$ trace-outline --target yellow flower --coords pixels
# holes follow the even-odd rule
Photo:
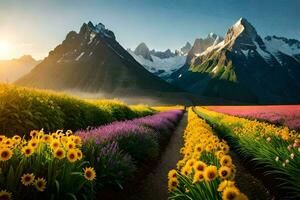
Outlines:
[[[2,135],[0,135],[0,143],[6,140],[6,136]]]
[[[85,179],[90,180],[88,181],[93,181],[96,177],[96,173],[94,169],[95,168],[90,167],[86,167],[84,170],[84,175]]]
[[[11,200],[12,198],[12,193],[7,191],[8,190],[1,190],[0,193],[0,199],[3,200]]]
[[[59,147],[60,148],[56,148],[54,151],[54,157],[58,158],[59,159],[63,159],[65,157],[65,153],[64,149]]]
[[[30,132],[30,136],[33,138],[37,137],[39,133],[39,131],[35,130],[34,130]]]
[[[203,148],[201,144],[197,144],[199,145],[196,145],[195,150],[195,152],[197,152],[201,154],[203,150]]]
[[[34,151],[33,147],[29,146],[26,146],[22,148],[22,152],[25,157],[27,157],[31,156],[34,152]]]
[[[71,150],[69,149],[74,149],[76,146],[76,144],[72,141],[71,140],[67,142],[65,146],[66,146],[66,149]]]
[[[177,186],[178,188],[179,182],[177,179],[178,178],[171,178],[170,180],[169,178],[168,184],[168,188],[169,192],[172,192]]]
[[[196,161],[198,162],[195,162],[194,166],[194,170],[197,171],[204,171],[205,167],[207,166],[204,162],[200,161]]]
[[[221,182],[218,187],[217,191],[221,192],[227,187],[231,187],[235,186],[235,182],[233,181],[231,181],[225,180]]]
[[[220,167],[219,171],[219,175],[222,179],[226,179],[230,177],[231,175],[231,168],[230,168],[226,166],[221,166],[223,167]]]
[[[217,171],[217,167],[215,166],[209,165],[211,166],[206,167],[204,171],[204,177],[206,181],[212,181],[216,178],[218,174]]]
[[[21,178],[21,183],[26,186],[33,184],[35,177],[33,173],[29,174],[28,172],[27,174],[23,174],[23,176]]]
[[[186,165],[190,167],[194,167],[193,166],[196,161],[195,159],[191,159],[187,161]]]
[[[34,185],[37,190],[41,192],[42,192],[46,189],[46,185],[47,183],[45,179],[43,178],[38,178],[34,181]]]
[[[33,148],[37,148],[39,143],[40,142],[36,139],[33,139],[28,142],[28,146],[32,147]]]
[[[223,192],[222,195],[222,200],[234,200],[240,195],[240,191],[235,187],[234,186],[232,187],[226,187]]]
[[[204,179],[204,173],[201,171],[197,171],[196,173],[195,171],[193,182],[194,183],[201,181],[205,180]]]
[[[77,159],[77,151],[74,149],[70,149],[67,153],[67,159],[70,160],[68,161],[72,163],[76,161]]]
[[[81,160],[83,156],[82,151],[79,149],[76,150],[77,154],[77,160]]]
[[[80,137],[78,136],[73,136],[73,142],[78,146],[82,146],[82,141]]]
[[[187,165],[185,165],[181,170],[181,174],[185,176],[187,176],[191,173],[192,169],[192,168]]]
[[[50,146],[52,149],[56,149],[56,148],[60,147],[60,143],[58,139],[55,139],[51,141]]]
[[[231,166],[232,164],[232,160],[230,156],[228,155],[226,155],[222,157],[220,161],[220,164],[223,166]]]
[[[0,160],[2,161],[6,161],[10,159],[13,155],[13,153],[11,149],[4,147],[5,148],[0,148]]]
[[[173,169],[174,170],[170,170],[168,173],[168,177],[169,179],[174,178],[178,177],[177,176],[177,171]]]
[[[43,134],[42,141],[43,141],[47,143],[51,142],[52,138],[52,136],[50,135],[45,134],[44,136]]]

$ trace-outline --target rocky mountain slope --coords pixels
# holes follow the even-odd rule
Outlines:
[[[191,92],[207,96],[224,98],[243,102],[256,103],[300,103],[300,61],[299,63],[300,48],[299,41],[274,36],[263,39],[259,36],[254,27],[245,19],[241,18],[228,30],[223,41],[213,45],[197,55],[178,71],[172,74],[174,84]]]

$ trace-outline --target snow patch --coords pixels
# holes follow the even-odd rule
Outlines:
[[[81,54],[74,60],[79,61],[81,57],[85,54],[85,52],[81,52]]]
[[[96,34],[92,32],[90,35],[90,39],[88,43],[89,44],[91,44],[93,41],[96,35]]]
[[[184,65],[186,61],[186,56],[176,56],[168,58],[162,59],[158,57],[151,55],[153,62],[144,58],[140,55],[139,56],[135,54],[131,51],[129,50],[130,55],[133,56],[136,61],[145,67],[149,72],[154,73],[158,73],[158,76],[162,77],[165,76],[171,75],[171,73],[172,73]],[[162,71],[164,72],[159,72]]]

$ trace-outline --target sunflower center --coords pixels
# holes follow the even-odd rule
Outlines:
[[[5,152],[2,152],[1,157],[5,158],[8,157],[9,153],[7,151],[3,151]]]

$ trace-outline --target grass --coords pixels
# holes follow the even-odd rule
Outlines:
[[[38,130],[43,129],[46,131],[55,131],[59,129],[62,129],[75,131],[79,129],[84,129],[109,123],[118,120],[126,120],[144,116],[154,114],[156,111],[146,106],[137,106],[132,108],[121,102],[113,100],[98,100],[90,101],[69,96],[65,94],[57,93],[44,90],[38,90],[4,84],[0,85],[0,132],[4,133],[11,136],[16,134],[23,135],[33,130]]]

